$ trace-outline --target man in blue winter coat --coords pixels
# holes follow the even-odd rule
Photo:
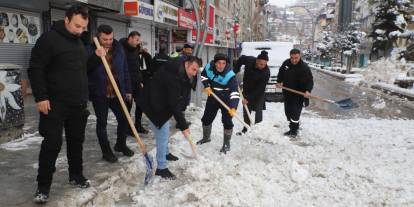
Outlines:
[[[88,63],[88,68],[95,68],[88,73],[89,89],[89,97],[92,102],[97,119],[96,130],[99,142],[103,155],[103,159],[112,163],[118,160],[112,151],[108,139],[107,130],[106,130],[108,114],[108,109],[111,109],[115,116],[118,122],[117,131],[117,140],[113,150],[121,152],[126,156],[133,156],[134,152],[127,147],[126,142],[128,126],[126,118],[123,113],[120,103],[116,96],[114,89],[112,86],[99,56],[105,56],[120,91],[125,100],[130,101],[132,97],[131,94],[131,88],[130,77],[128,69],[128,65],[124,50],[122,46],[118,41],[114,40],[112,27],[108,25],[100,25],[98,28],[98,39],[100,43],[105,50],[104,54],[98,52],[103,50],[96,50],[95,46],[91,45],[86,48],[89,56]]]
[[[201,75],[201,81],[204,86],[204,90],[208,95],[204,114],[202,118],[203,130],[203,138],[196,143],[199,144],[203,144],[211,141],[210,136],[211,134],[212,124],[220,108],[222,115],[222,121],[224,128],[223,145],[220,151],[221,152],[225,153],[230,150],[230,141],[233,131],[233,126],[232,117],[236,115],[236,110],[240,97],[237,87],[237,80],[225,54],[218,53],[214,56],[214,60],[210,63],[206,65]],[[219,103],[215,98],[211,96],[213,92],[223,101],[229,106],[230,110],[228,110]]]

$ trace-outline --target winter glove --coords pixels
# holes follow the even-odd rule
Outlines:
[[[209,97],[213,92],[213,91],[210,87],[206,87],[205,89],[204,87],[204,91]]]
[[[232,108],[228,110],[228,112],[232,118],[233,117],[235,116],[237,112],[235,108]]]

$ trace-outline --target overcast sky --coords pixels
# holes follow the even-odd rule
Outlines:
[[[298,0],[269,0],[269,3],[275,5],[279,6],[280,7],[285,7],[286,5],[290,5],[296,2]]]

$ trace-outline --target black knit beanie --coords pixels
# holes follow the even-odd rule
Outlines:
[[[224,61],[228,62],[227,55],[226,55],[222,53],[217,53],[214,57],[214,63],[215,63],[220,60],[226,60]]]
[[[261,52],[257,57],[257,59],[262,59],[268,61],[269,61],[268,54],[268,52],[264,50],[262,51]]]

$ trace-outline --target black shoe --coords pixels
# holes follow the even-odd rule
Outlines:
[[[169,171],[168,168],[164,168],[166,169],[156,169],[155,175],[160,176],[165,179],[174,180],[176,179],[176,176]]]
[[[170,153],[167,155],[166,154],[166,159],[169,161],[175,161],[179,160],[179,158]]]
[[[77,176],[72,176],[69,178],[69,182],[71,185],[76,186],[80,188],[86,188],[90,187],[90,181],[83,176],[84,175],[81,175]]]
[[[132,157],[134,154],[134,152],[125,145],[123,146],[116,144],[115,143],[114,149],[116,152],[120,152],[124,154],[123,155],[130,157]]]
[[[247,128],[244,127],[242,130],[242,131],[236,133],[237,136],[241,136],[247,132]]]
[[[211,139],[204,139],[204,138],[196,142],[197,145],[200,145],[206,143],[211,142]]]
[[[35,193],[33,200],[34,203],[39,204],[44,204],[48,201],[49,195],[49,194],[48,190],[42,190],[39,188],[38,188]]]
[[[136,129],[138,133],[147,134],[150,132],[142,126],[136,126]]]
[[[290,130],[286,132],[285,131],[284,136],[288,136],[292,138],[295,138],[297,135],[297,131],[293,130]]]
[[[220,151],[220,152],[226,154],[229,150],[230,152],[230,144],[224,144]]]
[[[109,153],[104,153],[103,155],[103,159],[108,162],[113,163],[117,162],[118,160],[118,158],[111,152]]]

